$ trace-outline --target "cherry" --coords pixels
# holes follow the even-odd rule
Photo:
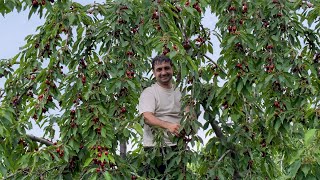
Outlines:
[[[242,7],[242,13],[247,13],[248,9],[247,5],[245,3]]]
[[[100,168],[96,168],[96,172],[98,173],[102,170]]]
[[[273,46],[272,45],[268,45],[267,48],[267,49],[271,50],[269,49],[273,49]]]
[[[72,128],[76,127],[76,123],[75,122],[71,122],[70,124],[71,128]]]
[[[129,51],[125,54],[128,54],[126,55],[130,57],[134,55],[134,52],[130,51]]]
[[[233,24],[237,21],[233,18],[232,18],[228,21],[232,24]]]
[[[118,21],[119,24],[125,24],[126,22],[126,21],[120,18]]]
[[[159,19],[159,14],[157,10],[155,10],[152,15],[152,19],[154,20]]]
[[[50,94],[47,98],[47,102],[48,101],[52,102],[53,100],[53,98]]]
[[[132,33],[134,34],[138,32],[138,28],[131,28]]]
[[[70,115],[75,115],[76,111],[74,109],[70,111]]]
[[[93,160],[94,164],[97,164],[98,162],[97,158],[94,158]]]
[[[37,0],[33,0],[32,3],[33,8],[34,7],[38,7],[39,4]]]
[[[134,71],[127,70],[126,73],[127,77],[130,79],[132,79],[135,73],[134,72]]]
[[[100,164],[101,168],[104,168],[105,165],[102,161]]]
[[[38,98],[38,100],[42,100],[44,96],[42,93]]]
[[[99,118],[97,117],[96,116],[93,120],[95,124],[96,123],[99,122]]]
[[[173,45],[173,49],[176,51],[178,51],[178,49],[177,45]]]
[[[183,46],[185,50],[189,50],[191,47],[189,40],[185,40],[183,43]]]
[[[236,66],[237,68],[242,69],[242,64],[240,63],[239,62]]]
[[[196,9],[200,14],[202,10],[201,9],[199,5],[199,3],[195,3],[194,5],[193,3],[193,8]]]
[[[253,165],[253,160],[249,160],[248,163],[247,169],[251,169]]]
[[[125,107],[122,107],[121,109],[121,113],[125,113],[127,111]]]
[[[83,75],[81,80],[84,85],[86,81],[86,76],[84,75]]]
[[[105,151],[105,155],[108,156],[109,152],[107,151]]]
[[[236,7],[232,6],[231,6],[227,9],[230,11],[235,11],[236,9]]]
[[[101,134],[101,128],[100,127],[96,129],[96,132],[99,134]]]
[[[129,8],[126,6],[122,6],[121,5],[120,10],[127,10]]]
[[[234,26],[232,26],[232,32],[234,32],[238,29],[237,28],[234,24]]]
[[[163,55],[165,55],[169,53],[170,51],[170,49],[166,47],[163,49]]]
[[[277,13],[277,17],[282,17],[284,15],[281,13]]]
[[[200,37],[196,38],[196,41],[200,43],[203,43],[204,41],[204,39],[203,38],[199,36]]]

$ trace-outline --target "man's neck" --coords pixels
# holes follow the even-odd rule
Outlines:
[[[172,83],[171,82],[163,84],[157,82],[158,85],[166,89],[171,89],[172,87]]]

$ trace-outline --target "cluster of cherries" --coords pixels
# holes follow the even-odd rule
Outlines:
[[[96,172],[100,172],[105,170],[105,167],[107,163],[107,161],[105,160],[102,161],[101,159],[103,153],[106,156],[110,155],[109,154],[108,148],[107,147],[103,147],[99,145],[98,146],[94,146],[90,149],[94,150],[98,150],[96,152],[96,156],[98,156],[93,159],[93,163],[96,165],[98,165],[97,169],[96,167]],[[113,168],[115,165],[113,163],[109,163],[110,168]]]

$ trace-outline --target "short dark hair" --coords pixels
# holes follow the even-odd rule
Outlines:
[[[152,67],[153,71],[154,69],[155,64],[166,62],[169,62],[172,67],[173,65],[172,60],[168,57],[164,55],[159,55],[155,57],[152,59]]]

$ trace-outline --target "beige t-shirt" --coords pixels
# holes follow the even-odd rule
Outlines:
[[[156,83],[151,86],[145,89],[142,93],[139,100],[139,113],[141,114],[145,112],[152,112],[158,118],[165,121],[176,123],[180,123],[181,117],[180,113],[181,109],[181,105],[180,98],[181,100],[181,95],[180,91],[176,88],[172,87],[171,89],[167,89],[162,87]],[[145,123],[144,126],[143,143],[144,147],[151,147],[156,145],[153,141],[153,135],[150,126]],[[165,133],[164,138],[164,142],[166,146],[172,146],[177,144],[170,141],[168,137],[167,133]]]

